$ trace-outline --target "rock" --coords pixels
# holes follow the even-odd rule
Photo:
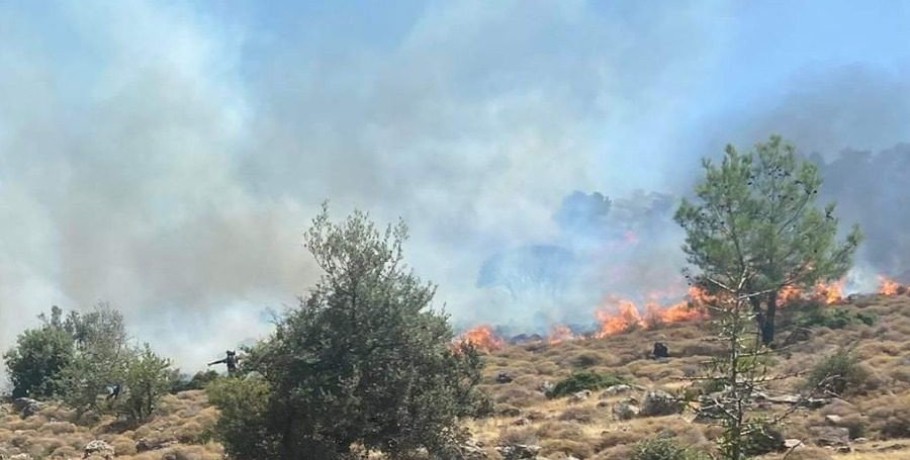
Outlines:
[[[839,426],[843,419],[844,418],[838,415],[830,414],[825,417],[826,422],[833,426]]]
[[[541,449],[541,446],[531,445],[513,444],[515,445],[500,446],[495,449],[498,451],[503,458],[503,460],[534,460],[537,456]]]
[[[836,449],[844,448],[851,449],[849,431],[846,427],[817,426],[815,427],[810,427],[809,431],[812,436],[815,444],[822,447],[832,447]]]
[[[461,457],[466,460],[485,460],[489,457],[484,450],[482,445],[473,439],[468,439],[465,443],[459,446]]]
[[[9,457],[9,460],[33,460],[33,457],[26,453],[21,453],[19,454],[13,455]]]
[[[92,440],[84,447],[84,458],[88,457],[91,455],[96,455],[101,456],[106,459],[113,459],[115,454],[114,448],[106,442],[101,440]]]
[[[23,398],[17,398],[12,401],[13,408],[22,415],[22,417],[26,418],[39,412],[42,407],[42,403],[34,399],[22,397]]]
[[[496,379],[496,383],[501,384],[505,384],[510,383],[513,381],[513,377],[507,373],[503,372],[501,372],[497,375]]]
[[[791,450],[795,449],[804,445],[802,441],[798,439],[786,439],[784,442],[784,448]]]
[[[582,390],[571,395],[569,399],[569,403],[577,403],[582,402],[590,398],[591,394],[591,390]]]
[[[665,391],[659,390],[647,391],[641,407],[640,415],[648,417],[651,416],[660,416],[676,414],[680,412],[682,408],[681,403],[674,397]]]
[[[516,417],[521,415],[521,410],[513,406],[506,405],[496,409],[495,413],[500,416],[507,417]]]
[[[555,386],[552,382],[548,381],[543,381],[538,387],[538,391],[543,392],[541,393],[547,394],[551,392]]]
[[[176,439],[166,438],[142,438],[137,441],[135,445],[137,452],[141,452],[164,449],[178,443]]]
[[[670,358],[669,351],[667,345],[661,342],[657,342],[653,344],[652,357],[656,359],[661,358]]]
[[[639,407],[625,402],[621,402],[613,406],[612,411],[613,415],[616,420],[623,421],[629,420],[639,415],[641,411]]]
[[[804,407],[811,409],[819,409],[829,404],[831,400],[827,398],[807,398],[800,404]]]
[[[605,399],[611,397],[629,393],[634,389],[630,386],[625,384],[617,384],[619,385],[614,385],[608,388],[600,394],[600,399]]]

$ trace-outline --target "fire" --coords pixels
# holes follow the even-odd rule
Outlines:
[[[778,299],[781,304],[785,304],[801,298],[802,298],[803,294],[802,290],[795,286],[786,286],[778,292]]]
[[[605,311],[597,311],[596,315],[601,324],[601,329],[595,336],[599,338],[620,333],[626,332],[636,327],[645,325],[634,303],[628,300],[616,299],[612,299],[611,303],[615,302],[615,308],[619,311],[615,316]]]
[[[712,300],[711,296],[697,287],[689,288],[688,299],[668,306],[657,301],[657,295],[651,295],[645,306],[645,314],[644,318],[635,303],[630,300],[614,298],[609,298],[607,307],[596,312],[597,319],[600,323],[600,329],[594,336],[599,338],[622,333],[638,328],[652,328],[664,324],[703,319],[707,317],[707,312],[704,307]]]
[[[553,327],[550,334],[548,338],[548,343],[553,345],[561,343],[561,342],[575,339],[574,335],[569,327],[562,325],[558,325]]]
[[[815,297],[822,301],[827,305],[831,305],[837,303],[842,302],[844,298],[843,293],[845,284],[845,280],[840,280],[829,284],[823,283],[819,283],[814,290]]]
[[[879,294],[887,296],[893,296],[899,294],[901,290],[902,286],[898,283],[894,281],[883,276],[879,276],[880,284],[879,290]]]
[[[481,325],[467,331],[457,340],[457,343],[471,343],[480,351],[490,352],[498,350],[503,347],[504,341],[495,335],[491,327],[487,325]]]

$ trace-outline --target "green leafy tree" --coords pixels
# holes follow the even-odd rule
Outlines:
[[[43,315],[39,316],[44,323],[40,328],[27,330],[18,336],[16,346],[7,351],[3,357],[13,386],[12,393],[14,397],[50,398],[60,392],[59,376],[62,370],[72,362],[74,354],[74,341],[71,335],[64,329],[61,318],[62,310],[54,305],[50,319]]]
[[[732,283],[743,273],[747,274],[745,291],[758,293],[749,299],[759,324],[763,344],[773,342],[779,291],[789,286],[805,289],[843,277],[851,266],[854,254],[862,239],[860,229],[856,226],[842,240],[838,240],[838,221],[834,214],[835,206],[832,202],[821,209],[816,206],[817,191],[822,183],[816,164],[797,158],[794,147],[786,143],[778,136],[772,136],[768,142],[757,145],[754,151],[742,155],[732,146],[728,146],[723,161],[719,166],[707,159],[703,160],[705,178],[695,189],[695,201],[683,200],[674,217],[687,233],[684,249],[690,262],[701,271],[700,277],[710,277],[721,282]],[[701,283],[712,290],[717,286]]]
[[[132,353],[128,345],[128,339],[122,314],[107,304],[99,304],[89,313],[70,312],[63,326],[70,333],[75,342],[74,357],[60,373],[61,393],[63,401],[80,412],[91,410],[102,411],[101,402],[99,396],[107,393],[109,386],[124,381]]]
[[[132,421],[144,421],[152,415],[157,403],[163,395],[167,394],[170,387],[170,364],[169,360],[156,355],[147,343],[141,348],[130,350],[127,361],[125,374],[123,382],[126,388],[126,393],[121,403],[121,410]]]
[[[408,235],[403,222],[380,233],[365,213],[357,211],[342,224],[330,223],[326,205],[305,236],[307,247],[325,274],[298,307],[279,319],[273,336],[248,350],[243,372],[256,371],[264,385],[248,383],[243,376],[219,382],[213,399],[223,412],[220,434],[231,454],[241,459],[244,453],[232,450],[230,437],[245,429],[253,430],[266,445],[258,458],[343,458],[352,455],[352,445],[396,456],[425,447],[434,458],[447,458],[459,439],[458,418],[477,414],[485,400],[476,390],[483,362],[470,344],[453,347],[454,334],[445,315],[429,309],[436,288],[419,280],[404,267],[402,244]],[[265,407],[261,417],[241,413],[230,403],[249,404],[253,397],[266,398],[255,401],[255,407]],[[233,393],[222,388],[232,382],[245,390]]]

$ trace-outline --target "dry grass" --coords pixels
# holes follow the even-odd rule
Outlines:
[[[552,345],[541,344],[512,346],[488,356],[482,387],[496,402],[496,416],[467,422],[469,430],[488,447],[493,460],[499,458],[492,447],[509,443],[540,444],[543,456],[552,460],[570,457],[595,460],[628,459],[631,446],[637,441],[662,433],[673,435],[683,444],[709,450],[719,433],[718,427],[690,422],[693,413],[618,421],[613,416],[613,406],[632,397],[640,400],[645,389],[661,388],[679,394],[692,384],[686,379],[702,374],[700,363],[719,352],[718,345],[704,340],[704,324],[669,324],[656,331],[640,331],[599,340],[587,339]],[[910,296],[863,296],[840,308],[877,315],[878,321],[871,326],[856,324],[840,330],[814,328],[808,341],[798,342],[776,361],[774,371],[784,373],[802,372],[812,367],[821,357],[843,346],[855,346],[855,353],[870,376],[860,389],[818,410],[797,410],[783,428],[785,437],[804,440],[807,445],[793,452],[787,460],[891,460],[910,459]],[[166,397],[153,420],[133,429],[119,431],[111,417],[86,427],[77,423],[72,412],[52,405],[26,420],[0,411],[0,454],[26,452],[37,458],[79,458],[86,442],[97,438],[112,444],[121,459],[221,459],[224,449],[210,440],[212,427],[219,416],[200,390]],[[579,370],[615,374],[630,379],[637,388],[630,393],[617,395],[596,391],[583,401],[570,402],[570,398],[546,399],[542,390],[545,383],[553,384]],[[837,425],[848,429],[855,440],[852,453],[844,454],[813,445],[809,428],[832,423],[826,416],[836,416]],[[654,341],[667,342],[673,358],[663,363],[646,358]],[[766,390],[773,394],[792,392],[803,384],[800,378],[776,381]],[[508,384],[496,384],[496,376],[502,371],[514,378]],[[783,310],[785,326],[795,312]],[[765,459],[782,459],[782,454],[771,454]],[[771,412],[783,409],[774,405]],[[781,337],[788,333],[784,326]]]

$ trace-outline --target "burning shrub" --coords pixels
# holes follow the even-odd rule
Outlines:
[[[576,372],[567,378],[559,382],[550,390],[546,393],[548,398],[555,398],[567,396],[585,390],[592,390],[590,391],[605,389],[615,385],[631,383],[626,378],[612,374],[604,374],[593,372]]]

